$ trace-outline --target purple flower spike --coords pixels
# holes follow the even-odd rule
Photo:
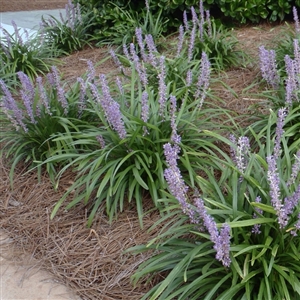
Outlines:
[[[190,37],[188,52],[188,62],[190,62],[192,60],[193,56],[194,46],[195,42],[196,30],[196,26],[193,26]]]
[[[268,167],[268,171],[267,175],[270,188],[270,193],[271,203],[275,210],[278,218],[278,223],[281,229],[285,227],[287,223],[283,209],[283,205],[280,198],[281,197],[280,190],[280,179],[278,174],[276,161],[274,157],[270,155],[267,159]]]
[[[290,186],[295,183],[295,181],[300,171],[300,150],[298,150],[295,156],[295,161],[292,167],[292,171],[289,179],[287,183],[287,186]]]
[[[278,116],[276,130],[275,136],[274,151],[274,159],[278,159],[280,155],[281,145],[280,147],[282,137],[284,133],[284,128],[283,130],[284,122],[287,113],[287,109],[286,108],[282,108],[278,110]]]
[[[157,66],[157,62],[156,55],[154,54],[158,53],[157,49],[154,42],[153,37],[151,34],[147,34],[145,37],[146,44],[148,49],[148,58],[147,56],[146,61],[150,63],[152,66],[156,68]]]
[[[142,121],[146,123],[148,121],[149,115],[149,107],[148,98],[148,94],[145,90],[142,94],[141,107],[141,117]],[[148,134],[148,131],[146,126],[143,126],[143,134],[144,136]]]
[[[54,86],[56,90],[57,94],[58,101],[59,101],[64,109],[64,114],[67,114],[68,112],[68,103],[66,98],[65,97],[65,93],[62,87],[61,86],[59,75],[56,67],[54,66],[51,67],[52,73],[52,77],[50,76],[48,77],[48,81],[51,77],[51,82],[53,79]]]
[[[295,30],[298,35],[300,32],[299,18],[298,17],[297,9],[294,5],[293,10],[293,16],[295,24]]]
[[[126,132],[125,126],[120,109],[120,105],[112,98],[110,94],[109,87],[106,81],[105,75],[100,75],[100,80],[102,91],[102,98],[100,98],[100,103],[102,107],[107,120],[110,125],[118,134],[121,140],[125,138],[127,133]],[[96,88],[93,84],[92,87],[94,87],[94,93]]]
[[[102,135],[97,135],[96,138],[98,142],[100,145],[101,149],[105,148],[105,141]]]
[[[137,28],[135,29],[135,33],[137,40],[138,44],[140,48],[141,55],[143,60],[146,61],[147,59],[146,60],[145,47],[144,42],[142,34],[142,30],[141,28]]]
[[[185,10],[183,13],[183,19],[184,27],[185,31],[188,31],[189,30],[189,26],[187,17],[187,13]]]
[[[164,153],[168,167],[164,172],[164,176],[168,184],[171,193],[178,201],[180,205],[183,212],[188,215],[191,210],[191,205],[187,202],[186,195],[188,188],[185,184],[183,180],[179,169],[177,165],[178,156],[180,149],[177,145],[172,146],[170,143],[164,144]]]
[[[21,72],[17,72],[17,74],[22,85],[22,89],[20,91],[21,97],[22,99],[28,115],[30,119],[32,124],[35,124],[36,122],[34,116],[33,107],[35,92],[34,87],[28,76],[24,73],[20,71]]]
[[[5,84],[3,80],[0,79],[0,87],[2,90],[4,94],[2,98],[1,105],[1,106],[4,112],[12,123],[16,129],[18,131],[21,127],[25,132],[29,131],[23,121],[23,115],[22,110],[18,107],[17,103],[13,97]]]
[[[178,144],[181,142],[181,138],[179,134],[178,136],[177,130],[176,117],[176,97],[172,95],[170,95],[170,108],[171,124],[172,132],[171,136],[171,140],[173,144]]]
[[[225,267],[229,267],[231,262],[230,257],[230,225],[224,223],[219,234],[215,220],[208,214],[204,205],[204,201],[198,197],[194,201],[199,217],[202,220],[205,227],[210,235],[210,239],[214,244],[214,248],[216,251],[216,259],[222,262]]]
[[[41,77],[37,77],[36,80],[38,88],[39,94],[40,99],[41,99],[46,111],[48,115],[52,115],[51,111],[50,110],[49,100],[46,93],[45,89],[42,83],[42,79]]]
[[[178,44],[177,51],[177,55],[175,56],[179,57],[182,50],[184,39],[184,29],[182,25],[180,25],[179,30]]]
[[[197,89],[195,93],[194,97],[199,100],[198,108],[201,108],[205,99],[207,90],[208,90],[210,77],[210,63],[208,58],[205,52],[202,52],[201,66],[200,70],[200,74],[198,78],[198,81],[196,85]]]
[[[165,57],[163,56],[160,57],[160,61],[159,68],[160,66],[160,71],[158,75],[159,83],[159,99],[158,101],[160,106],[159,110],[159,114],[162,116],[163,116],[165,108],[167,97],[167,87],[165,83],[166,72],[165,65]]]
[[[266,81],[269,84],[275,89],[279,89],[278,88],[280,82],[280,78],[277,71],[276,64],[276,55],[274,50],[266,50],[264,46],[260,46],[259,49],[260,67],[262,75],[262,76]]]
[[[260,234],[261,232],[260,230],[261,224],[255,224],[253,227],[251,232],[255,234]],[[264,212],[260,209],[255,207],[255,209],[254,207],[255,213],[254,212],[253,217],[254,219],[258,218],[258,217],[257,213],[258,214],[262,215],[263,213]],[[261,198],[259,195],[255,200],[256,203],[261,203]]]
[[[96,73],[93,62],[90,60],[88,60],[87,63],[88,67],[88,71],[87,78],[88,82],[89,82],[93,83],[96,75]]]

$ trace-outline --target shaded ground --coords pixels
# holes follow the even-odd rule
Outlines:
[[[152,283],[147,286],[143,283],[134,289],[130,282],[130,277],[138,265],[147,258],[147,254],[133,256],[122,253],[129,247],[146,243],[158,232],[158,227],[151,234],[147,231],[159,218],[158,212],[154,212],[145,216],[143,230],[139,226],[139,221],[134,209],[127,207],[117,220],[109,224],[105,214],[99,212],[91,229],[86,228],[87,214],[87,208],[82,203],[67,213],[62,208],[54,219],[50,221],[50,214],[55,204],[70,185],[73,179],[73,174],[69,173],[61,180],[59,190],[55,191],[47,177],[43,177],[39,184],[35,173],[25,174],[24,169],[19,169],[14,180],[14,188],[10,189],[9,178],[9,170],[3,159],[0,163],[0,226],[14,242],[15,251],[29,254],[39,261],[40,265],[51,272],[60,281],[73,288],[82,299],[140,299]],[[253,96],[260,87],[259,67],[256,60],[247,68],[234,69],[219,75],[220,79],[232,89],[233,93],[219,83],[213,83],[212,91],[224,101],[223,106],[238,113],[244,113],[249,106],[262,101]],[[73,82],[87,70],[87,60],[97,63],[108,57],[108,48],[95,49],[87,48],[61,59],[62,65],[58,67],[67,81]],[[248,55],[257,58],[257,49],[262,44],[270,44],[282,29],[284,25],[273,27],[267,24],[256,27],[250,26],[235,30],[237,36]],[[116,68],[108,58],[104,63],[97,67],[97,73],[108,73]],[[245,89],[253,84],[252,89]],[[14,1],[19,3],[23,1]],[[38,1],[42,3],[47,1]]]

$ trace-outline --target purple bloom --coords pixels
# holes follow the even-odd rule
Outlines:
[[[237,142],[237,148],[235,152],[235,156],[234,160],[238,169],[240,173],[244,173],[245,169],[246,170],[248,162],[249,151],[250,149],[250,145],[248,137],[242,136],[241,138],[240,136]],[[242,180],[242,177],[239,179]]]
[[[291,105],[293,101],[294,100],[298,101],[298,96],[297,94],[300,88],[299,75],[298,71],[296,70],[300,67],[296,65],[296,61],[292,59],[287,55],[286,55],[284,59],[285,61],[287,75],[286,84],[286,104]]]
[[[191,86],[192,82],[192,75],[193,75],[191,70],[190,69],[187,71],[186,80],[186,85],[187,87]]]
[[[260,46],[259,49],[260,67],[262,75],[262,76],[267,82],[269,84],[275,89],[277,89],[280,82],[280,78],[277,71],[276,66],[276,55],[274,50],[266,50],[264,46]]]
[[[154,42],[153,38],[151,34],[147,34],[145,37],[146,44],[148,49],[148,57],[146,61],[148,61],[152,66],[156,68],[157,66],[157,61],[155,53],[158,53],[157,49]]]
[[[61,104],[64,109],[64,113],[67,114],[68,112],[68,103],[65,97],[65,93],[62,87],[61,88],[60,80],[57,69],[55,66],[53,66],[51,67],[52,73],[52,79],[50,75],[48,78],[48,81],[50,77],[52,81],[53,79],[54,86],[56,90],[57,94],[57,98],[58,100]]]
[[[97,135],[96,138],[98,142],[100,145],[101,149],[105,148],[105,141],[102,135]]]
[[[270,193],[271,203],[275,210],[278,218],[278,223],[280,227],[280,228],[284,228],[287,224],[286,219],[284,215],[283,209],[283,205],[280,198],[281,197],[280,190],[280,180],[279,175],[277,169],[276,159],[272,156],[268,156],[267,159],[268,166],[268,170],[267,175],[270,188]]]
[[[125,126],[120,109],[120,105],[111,97],[108,85],[105,78],[104,74],[100,75],[100,80],[102,91],[102,98],[100,99],[100,103],[102,107],[107,120],[110,125],[118,134],[120,138],[120,139],[124,139],[126,136],[126,131]],[[96,88],[93,84],[92,86],[94,89],[94,94]]]
[[[204,37],[204,20],[205,22],[204,13],[203,2],[204,1],[200,0],[199,4],[200,20],[199,24],[200,40],[202,41],[204,40],[203,35]]]
[[[298,150],[295,157],[295,161],[292,167],[292,171],[289,179],[287,183],[287,186],[290,186],[295,183],[295,179],[296,179],[299,173],[300,169],[300,150]]]
[[[80,117],[83,111],[86,107],[86,93],[87,87],[85,81],[80,77],[78,77],[77,80],[80,86],[80,92],[78,104],[78,117]]]
[[[187,202],[186,195],[188,188],[185,184],[183,180],[179,169],[177,165],[178,156],[180,149],[178,145],[172,145],[168,143],[163,146],[164,148],[164,153],[168,167],[164,172],[164,176],[166,180],[171,193],[178,201],[180,205],[182,210],[185,214],[189,215],[192,210],[191,205]]]
[[[230,257],[230,226],[224,222],[219,234],[216,223],[212,216],[208,214],[204,205],[204,201],[200,198],[196,198],[194,201],[196,207],[196,211],[202,221],[210,236],[211,241],[214,243],[214,248],[216,251],[216,259],[222,262],[225,267],[229,267],[231,262]]]
[[[141,109],[141,117],[142,121],[146,123],[148,121],[149,115],[149,107],[148,98],[148,94],[145,90],[142,94]]]
[[[20,71],[21,72],[17,72],[17,74],[22,85],[22,89],[20,91],[21,97],[22,99],[28,115],[30,119],[32,124],[35,124],[36,122],[34,116],[33,107],[35,92],[34,87],[28,76],[24,73]]]
[[[176,115],[176,97],[172,95],[170,95],[170,110],[171,124],[172,132],[171,136],[171,140],[173,144],[178,144],[181,142],[181,138],[179,134],[177,132]]]
[[[116,83],[118,88],[121,95],[124,95],[124,91],[122,83],[119,77],[117,75],[116,79]]]
[[[230,228],[227,224],[223,224],[221,231],[219,232],[215,221],[207,212],[204,205],[204,201],[199,197],[195,198],[194,202],[196,207],[196,211],[194,211],[191,205],[187,200],[188,186],[185,184],[177,164],[179,157],[180,148],[178,144],[171,145],[170,143],[164,144],[164,153],[168,167],[164,172],[164,175],[171,193],[178,201],[182,210],[189,218],[191,222],[198,225],[201,220],[209,233],[211,241],[214,243],[214,248],[216,251],[216,259],[222,262],[224,266],[228,267],[231,263],[229,255],[230,251]]]
[[[206,15],[207,31],[209,37],[212,37],[212,26],[210,16],[210,11],[208,10],[205,11]]]
[[[116,65],[116,67],[117,65],[122,72],[123,68],[122,64],[116,54],[111,48],[109,52],[113,60]]]
[[[300,200],[300,186],[299,184],[295,192],[291,195],[287,197],[285,197],[283,206],[282,210],[282,214],[283,218],[284,219],[286,224],[288,223],[289,217],[297,206]]]
[[[131,60],[128,50],[128,49],[126,44],[123,44],[123,52],[126,57],[130,62]]]
[[[93,62],[90,60],[87,61],[88,67],[88,71],[87,78],[88,82],[89,82],[93,83],[94,81],[96,72],[94,66]]]
[[[260,230],[261,224],[255,224],[252,229],[252,233],[256,234],[260,234],[261,232]],[[263,213],[264,212],[260,209],[255,207],[255,209],[254,207],[255,213],[254,212],[253,217],[254,219],[258,217],[258,215],[256,214],[258,214],[262,215]],[[261,198],[259,195],[255,200],[256,203],[261,203]]]
[[[180,25],[179,30],[178,44],[177,51],[177,55],[175,56],[179,57],[182,50],[184,39],[184,29],[182,25]]]
[[[142,94],[141,107],[141,117],[142,121],[146,123],[148,121],[149,115],[149,107],[148,98],[148,94],[145,90]],[[146,126],[143,126],[143,135],[149,134]]]
[[[130,51],[135,68],[138,73],[140,79],[143,86],[146,87],[146,86],[148,82],[147,74],[145,69],[144,64],[141,64],[138,56],[136,53],[134,44],[132,42],[130,45]]]
[[[282,137],[284,133],[283,127],[284,125],[284,121],[286,116],[287,110],[286,108],[282,108],[278,110],[278,116],[276,130],[274,148],[274,159],[278,159],[280,155],[280,151],[281,147],[280,145]]]
[[[195,42],[196,30],[196,26],[193,26],[190,37],[188,52],[188,62],[190,62],[192,60],[193,56],[194,46]]]
[[[158,75],[159,83],[159,99],[158,101],[160,106],[159,110],[159,114],[162,116],[163,116],[165,108],[167,97],[167,87],[165,82],[166,74],[165,61],[165,57],[163,56],[160,57],[160,61],[159,68],[160,66],[160,71]]]
[[[195,98],[200,100],[199,101],[198,108],[201,108],[203,104],[204,98],[205,100],[207,90],[209,86],[210,74],[210,63],[208,58],[205,52],[202,52],[201,64],[199,78],[198,76],[198,81],[196,85],[197,89],[194,95]]]
[[[13,26],[14,30],[14,34],[15,36],[16,42],[22,46],[23,44],[23,40],[21,36],[19,31],[21,30],[17,27],[17,26],[14,20],[11,21],[11,22]]]
[[[185,31],[188,31],[189,30],[189,26],[187,17],[187,13],[185,10],[183,13],[183,20]]]
[[[140,28],[136,28],[135,30],[135,34],[137,39],[138,45],[139,45],[142,59],[145,61],[147,60],[146,58],[145,49],[142,33],[142,29]]]
[[[29,130],[27,128],[23,121],[23,115],[22,110],[18,107],[17,103],[13,97],[5,84],[3,80],[0,79],[0,86],[4,94],[2,97],[1,106],[2,107],[5,114],[15,127],[17,131],[21,128],[26,132]]]
[[[51,111],[50,110],[49,100],[46,93],[45,88],[44,88],[42,83],[42,79],[41,77],[37,77],[36,80],[38,88],[39,94],[40,99],[41,99],[47,113],[47,114],[52,115]]]

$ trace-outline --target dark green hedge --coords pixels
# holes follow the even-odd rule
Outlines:
[[[300,7],[300,0],[203,0],[205,9],[210,9],[212,15],[222,19],[233,21],[238,24],[241,23],[251,22],[256,23],[262,20],[277,21],[281,21],[292,14],[292,10],[293,6]],[[136,20],[144,15],[145,9],[145,2],[142,0],[118,0],[114,1],[106,0],[73,0],[74,3],[80,3],[83,10],[89,11],[93,11],[95,19],[94,20],[93,35],[100,40],[106,37],[108,39],[114,32],[122,27],[122,24],[134,23],[133,18]],[[151,10],[151,12],[154,17],[160,13],[160,17],[164,22],[164,32],[175,31],[182,22],[183,11],[188,10],[193,5],[197,11],[199,8],[199,0],[148,0]]]

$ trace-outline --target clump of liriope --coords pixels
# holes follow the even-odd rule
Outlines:
[[[293,42],[293,49],[294,53],[292,58],[288,55],[284,56],[285,68],[285,75],[280,75],[280,73],[276,59],[276,52],[273,50],[267,50],[264,46],[260,46],[259,51],[261,75],[268,85],[268,89],[262,92],[263,96],[267,97],[270,101],[274,110],[277,110],[282,107],[285,107],[292,112],[290,115],[287,125],[293,133],[295,141],[299,136],[297,130],[296,130],[298,122],[300,92],[300,57],[299,40],[295,39]],[[267,123],[268,119],[262,115],[262,119],[252,124],[252,128],[258,133],[264,129],[269,128]],[[273,133],[275,130],[275,125],[271,129]]]
[[[188,61],[201,58],[202,52],[205,52],[208,56],[214,69],[218,71],[234,67],[245,66],[248,62],[245,54],[242,50],[238,48],[238,41],[231,31],[223,26],[222,24],[211,18],[209,10],[204,11],[202,0],[199,1],[199,9],[200,15],[198,16],[193,6],[191,9],[192,18],[191,22],[188,21],[187,14],[185,10],[183,17],[184,26],[179,30],[184,31],[178,44],[187,44],[187,53]]]
[[[60,20],[50,15],[47,19],[43,18],[41,23],[39,32],[44,35],[46,43],[50,46],[55,48],[63,54],[69,54],[75,51],[83,49],[87,45],[89,45],[93,38],[88,32],[90,28],[93,24],[92,12],[86,13],[82,17],[79,2],[76,6],[69,0],[65,8],[66,15],[64,16],[60,12]]]
[[[59,55],[59,51],[51,45],[47,45],[43,35],[37,35],[25,29],[18,28],[16,23],[12,21],[14,31],[11,35],[5,28],[0,28],[1,32],[0,51],[0,76],[5,82],[11,86],[16,86],[18,81],[17,72],[23,72],[32,79],[42,73],[47,73],[50,69],[51,65],[56,61],[53,59]]]
[[[146,245],[141,245],[129,250],[139,252],[154,249],[159,252],[140,265],[133,278],[136,283],[147,274],[162,274],[164,279],[151,289],[142,299],[274,299],[297,299],[300,295],[300,280],[299,276],[300,260],[299,254],[300,214],[299,202],[300,196],[300,163],[299,140],[289,146],[290,133],[284,131],[284,125],[290,117],[286,108],[281,108],[277,114],[271,113],[269,120],[269,127],[275,124],[276,130],[274,135],[268,130],[265,144],[260,142],[260,135],[253,134],[259,145],[258,152],[252,153],[248,137],[242,136],[237,139],[233,136],[228,140],[219,135],[219,140],[231,146],[231,156],[220,152],[218,156],[213,154],[208,158],[215,162],[218,168],[203,167],[203,175],[195,178],[202,195],[196,190],[193,195],[184,181],[177,163],[180,149],[178,142],[180,135],[164,146],[164,151],[167,161],[167,168],[164,173],[171,195],[175,198],[170,197],[173,222],[168,222],[160,236]],[[221,171],[221,176],[216,178],[216,170]],[[179,210],[175,212],[176,202]]]
[[[158,55],[152,37],[149,35],[145,37],[147,52],[143,42],[139,42],[141,57],[137,53],[133,44],[128,47],[124,45],[124,57],[118,56],[111,50],[112,56],[121,71],[120,76],[108,79],[105,75],[95,78],[86,85],[82,91],[98,118],[98,125],[76,134],[72,138],[85,145],[98,145],[97,149],[76,153],[72,157],[72,162],[65,167],[62,172],[72,166],[78,173],[77,179],[54,209],[52,216],[53,217],[68,195],[75,190],[76,194],[74,198],[65,208],[69,209],[81,201],[91,204],[92,208],[89,220],[89,226],[101,203],[105,201],[106,205],[106,211],[110,220],[123,210],[125,203],[132,202],[139,215],[141,226],[143,217],[145,199],[150,199],[155,207],[160,208],[165,204],[158,200],[163,197],[166,186],[163,174],[165,163],[163,156],[163,144],[167,142],[172,131],[172,125],[174,121],[182,135],[181,144],[187,155],[180,161],[188,169],[189,179],[193,181],[192,176],[193,171],[187,167],[197,158],[187,153],[192,149],[211,151],[216,147],[212,144],[213,138],[207,138],[203,134],[202,129],[214,126],[210,119],[217,115],[219,111],[201,108],[207,92],[210,73],[210,66],[207,56],[203,53],[197,81],[189,86],[177,86],[177,82],[169,81],[167,66],[165,57]],[[149,64],[157,73],[155,78],[152,72],[150,77],[147,68]],[[59,155],[51,157],[51,161],[57,161],[61,159]],[[137,36],[139,41],[140,35],[137,28]],[[191,88],[194,92],[187,92]]]
[[[70,130],[80,130],[80,126],[84,126],[84,122],[92,122],[92,116],[83,111],[84,100],[79,99],[79,85],[75,86],[67,91],[66,88],[60,80],[57,69],[53,66],[45,79],[37,76],[35,85],[26,74],[20,71],[17,75],[21,85],[16,95],[12,94],[8,87],[3,80],[0,80],[0,87],[3,95],[0,99],[1,124],[3,128],[0,140],[2,144],[2,149],[1,153],[10,159],[12,164],[11,173],[12,177],[16,165],[21,161],[27,163],[31,166],[36,166],[50,157],[55,153],[64,153],[71,147],[68,139],[63,142],[54,142],[51,138]],[[47,170],[53,180],[56,171],[54,164],[48,163]],[[71,120],[73,127],[69,126]]]
[[[293,7],[293,13],[294,25],[293,27],[288,25],[287,24],[288,28],[284,30],[284,31],[280,33],[280,38],[276,37],[277,44],[276,47],[276,58],[278,66],[278,69],[282,77],[286,75],[285,64],[285,56],[287,55],[293,59],[295,59],[294,53],[294,49],[293,45],[295,42],[295,40],[297,40],[299,45],[300,39],[300,30],[299,19],[297,9],[296,7]]]

